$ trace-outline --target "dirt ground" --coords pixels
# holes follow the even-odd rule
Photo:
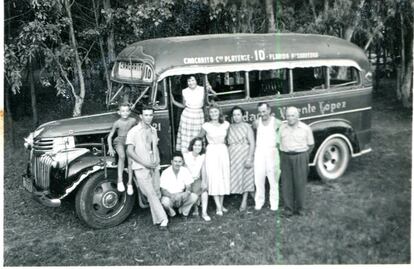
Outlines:
[[[240,198],[232,196],[224,200],[230,211],[222,217],[214,216],[214,208],[210,207],[209,212],[213,219],[209,224],[194,218],[185,222],[173,218],[168,232],[162,232],[152,225],[149,210],[136,208],[125,222],[114,228],[103,230],[94,230],[82,225],[76,216],[72,200],[65,201],[60,208],[46,208],[33,201],[28,193],[22,189],[20,176],[23,172],[28,157],[22,146],[22,139],[29,131],[23,122],[16,122],[18,147],[13,149],[6,139],[5,150],[4,266],[11,266],[151,265],[286,264],[377,264],[410,263],[411,165],[411,112],[399,109],[392,97],[374,97],[372,153],[353,159],[345,175],[338,180],[328,183],[312,180],[307,185],[307,215],[286,219],[266,208],[258,213],[253,210],[253,200],[249,197],[249,210],[242,214],[237,211]]]

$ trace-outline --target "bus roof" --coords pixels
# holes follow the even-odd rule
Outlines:
[[[250,71],[258,68],[292,68],[297,67],[345,65],[353,66],[361,70],[370,70],[370,66],[364,51],[357,46],[345,40],[332,36],[309,34],[282,33],[280,34],[224,34],[171,37],[146,40],[134,43],[125,48],[117,57],[117,62],[141,62],[144,57],[152,66],[159,80],[170,75],[218,72],[241,70]]]

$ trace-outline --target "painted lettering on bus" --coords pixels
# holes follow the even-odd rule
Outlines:
[[[319,52],[308,52],[286,53],[281,53],[267,52],[263,49],[256,49],[250,54],[243,54],[225,55],[209,56],[191,57],[187,57],[183,58],[183,63],[187,65],[188,64],[209,64],[230,63],[255,62],[267,61],[284,60],[309,59],[319,58]]]
[[[161,131],[161,123],[153,122],[152,125],[152,127],[156,129],[157,131]]]
[[[259,114],[252,113],[248,111],[246,111],[242,118],[243,120],[243,121],[252,123],[253,122],[257,119],[259,118]],[[231,118],[230,115],[224,114],[226,115],[223,115],[225,121],[231,122]],[[270,115],[276,117],[275,113],[273,111]]]
[[[345,101],[339,101],[334,102],[324,101],[320,101],[316,104],[313,104],[309,103],[301,106],[296,106],[300,111],[300,113],[302,117],[307,115],[314,114],[318,114],[323,115],[337,112],[342,111],[347,108],[347,102]],[[285,106],[283,107],[278,107],[279,112],[282,119],[284,120],[286,119],[285,115],[287,107]]]

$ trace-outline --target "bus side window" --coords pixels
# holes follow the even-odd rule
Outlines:
[[[300,92],[304,91],[315,90],[326,89],[325,80],[326,75],[323,71],[323,67],[312,67],[308,68],[293,68],[293,84],[294,92]]]
[[[318,90],[327,89],[326,82],[327,82],[326,78],[325,67],[320,66],[318,67],[295,68],[292,70],[293,76],[293,92],[300,92],[314,90]]]
[[[330,83],[331,87],[338,88],[336,87],[346,86],[359,85],[360,81],[359,72],[355,67],[339,66],[331,66],[333,67],[329,67],[330,79]]]
[[[279,69],[275,70],[270,70],[250,71],[249,75],[250,97],[254,98],[255,97],[270,96],[278,94],[285,94],[289,93],[289,89],[288,70],[286,69]]]
[[[160,108],[164,108],[166,104],[166,97],[167,91],[166,93],[167,85],[167,78],[164,78],[162,81],[158,82],[156,94],[155,92],[155,103],[156,107]]]
[[[242,99],[246,98],[245,81],[245,71],[238,71],[236,72],[212,73],[208,74],[207,77],[208,81],[212,88],[216,93],[216,95],[209,93],[210,99],[217,101],[221,101],[238,99]]]

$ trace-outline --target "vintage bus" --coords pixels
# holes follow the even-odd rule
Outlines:
[[[351,158],[370,152],[371,124],[371,101],[372,87],[370,65],[366,56],[360,48],[344,40],[328,35],[288,34],[228,34],[175,37],[145,40],[130,45],[119,54],[112,70],[113,91],[108,92],[107,103],[109,108],[128,100],[134,108],[141,104],[152,104],[154,109],[154,125],[160,138],[159,147],[162,167],[168,166],[174,150],[181,110],[176,104],[182,101],[181,90],[187,87],[186,76],[195,74],[199,85],[211,85],[217,95],[206,94],[206,106],[214,100],[227,116],[233,106],[237,105],[247,110],[244,119],[250,122],[257,118],[257,104],[264,101],[269,103],[275,116],[284,121],[286,107],[295,106],[301,111],[301,120],[310,125],[315,136],[315,146],[310,158],[310,164],[323,180],[335,180],[343,175]],[[69,193],[76,192],[76,210],[80,218],[90,226],[98,228],[116,225],[123,221],[129,214],[135,201],[139,200],[135,194],[131,197],[116,191],[116,161],[105,154],[105,139],[117,117],[115,112],[106,113],[51,122],[38,127],[28,138],[26,145],[31,151],[31,159],[28,166],[28,172],[23,178],[24,185],[38,201],[46,205],[57,206]]]

